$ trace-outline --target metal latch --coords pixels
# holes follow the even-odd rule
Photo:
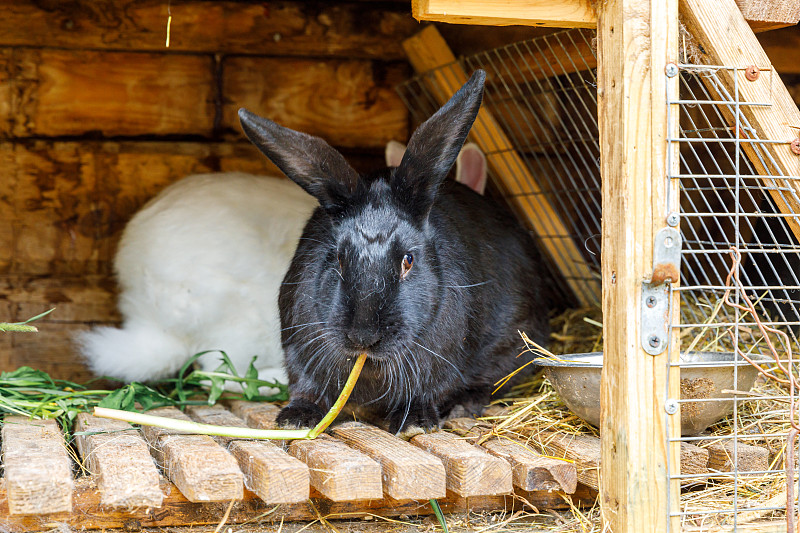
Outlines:
[[[653,270],[650,280],[642,282],[641,321],[641,343],[645,352],[651,355],[659,355],[666,350],[668,343],[668,331],[670,302],[669,293],[669,283],[678,282],[680,274],[680,255],[682,243],[679,230],[671,227],[665,227],[657,233],[654,245]]]

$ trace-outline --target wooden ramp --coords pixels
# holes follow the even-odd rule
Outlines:
[[[559,475],[529,475],[526,461],[536,463],[536,455],[525,448],[502,450],[496,441],[482,446],[447,432],[418,435],[407,442],[373,426],[354,422],[335,426],[330,433],[312,441],[276,442],[241,440],[182,434],[155,428],[133,429],[127,424],[82,414],[76,419],[72,448],[53,421],[34,421],[7,415],[2,434],[5,478],[0,479],[0,531],[27,532],[60,525],[86,530],[219,524],[230,507],[227,523],[351,518],[369,515],[389,516],[433,514],[428,499],[436,498],[445,512],[520,510],[525,504],[541,508],[568,508],[567,493],[575,503],[594,501],[596,491],[576,482],[575,464],[551,459],[548,468]],[[153,414],[178,418],[188,417],[211,424],[272,428],[278,408],[269,404],[233,402],[226,407],[190,407],[185,414],[174,408],[157,409]]]

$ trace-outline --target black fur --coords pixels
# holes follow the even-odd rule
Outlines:
[[[520,330],[542,343],[548,338],[547,307],[541,297],[542,262],[531,239],[505,211],[458,183],[443,181],[465,139],[480,106],[485,74],[478,70],[453,98],[413,134],[400,166],[358,178],[353,170],[343,170],[344,158],[322,140],[288,130],[242,110],[240,116],[247,136],[291,178],[320,200],[321,206],[309,220],[281,289],[279,299],[283,343],[292,399],[277,420],[288,425],[314,425],[335,401],[358,353],[366,351],[369,357],[351,398],[387,419],[391,432],[412,425],[432,428],[457,404],[481,404],[488,400],[493,384],[522,364],[514,357],[521,351]],[[413,265],[403,279],[403,257],[413,253]]]

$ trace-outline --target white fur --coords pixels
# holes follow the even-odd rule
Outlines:
[[[238,173],[192,175],[168,187],[133,217],[124,231],[115,260],[115,269],[121,289],[118,305],[124,321],[121,329],[104,327],[80,334],[78,342],[94,373],[129,380],[150,380],[166,377],[178,370],[191,355],[206,350],[225,350],[240,373],[246,370],[253,356],[258,355],[256,366],[262,379],[278,379],[285,382],[277,301],[279,288],[295,250],[304,225],[318,202],[289,180]],[[219,365],[219,354],[213,353],[200,358],[201,367],[209,371]]]

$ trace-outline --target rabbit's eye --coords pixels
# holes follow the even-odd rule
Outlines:
[[[413,255],[410,253],[406,253],[403,258],[401,270],[401,279],[405,278],[413,265],[414,259]]]

